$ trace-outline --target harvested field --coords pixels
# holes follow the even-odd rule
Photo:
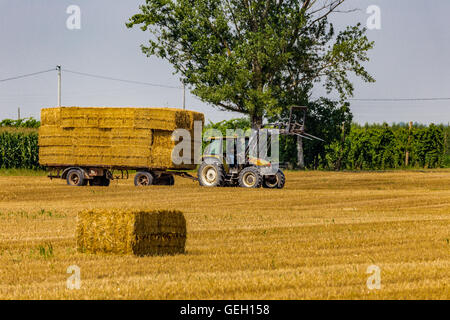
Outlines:
[[[94,187],[70,188],[61,180],[51,181],[42,176],[0,177],[0,299],[82,298],[111,299],[354,299],[450,299],[450,170],[389,172],[380,173],[288,172],[286,190],[205,189],[190,181],[177,178],[175,187],[135,188],[131,181],[113,182],[109,188]],[[137,257],[130,255],[95,255],[76,252],[76,215],[81,210],[113,208],[156,210],[181,210],[186,217],[187,233],[186,254],[173,256]],[[66,289],[67,268],[73,265],[81,267],[81,290]],[[371,264],[381,268],[381,289],[372,291],[367,288],[367,269]]]

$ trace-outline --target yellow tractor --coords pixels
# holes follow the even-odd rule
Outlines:
[[[238,186],[246,188],[261,188],[280,189],[284,188],[286,179],[284,173],[279,167],[279,163],[272,163],[268,157],[254,156],[257,155],[267,155],[271,148],[271,134],[267,134],[267,139],[264,139],[264,143],[260,143],[261,131],[267,129],[262,129],[250,137],[246,136],[216,137],[210,137],[202,158],[202,162],[198,170],[198,179],[201,186],[209,187]],[[300,136],[307,139],[314,140],[312,139],[323,140],[305,132],[306,112],[308,108],[295,106],[290,108],[289,124],[278,123],[270,124],[264,126],[274,129],[278,129],[279,134],[295,136]],[[299,110],[303,112],[303,117],[299,123],[293,121],[293,110]],[[232,152],[223,152],[223,141],[234,146],[228,149]],[[239,143],[243,152],[237,152]]]
[[[236,148],[234,148],[234,154],[223,153],[221,147],[222,141],[222,137],[211,137],[205,149],[201,164],[198,170],[198,178],[201,186],[210,187],[233,186],[238,186],[248,188],[259,188],[262,186],[266,188],[283,188],[285,184],[285,177],[283,173],[280,169],[274,170],[272,163],[266,159],[254,157],[252,154],[257,154],[251,150],[256,147],[257,143],[252,143],[252,139],[248,137],[225,137],[226,143],[239,143],[239,141],[245,140],[245,153],[240,158]]]

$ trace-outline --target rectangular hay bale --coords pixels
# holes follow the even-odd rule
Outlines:
[[[43,109],[41,113],[42,124],[39,133],[39,154],[40,164],[47,167],[62,166],[105,166],[137,168],[195,169],[193,152],[191,164],[176,165],[172,161],[172,151],[176,144],[171,138],[173,130],[180,128],[189,130],[193,138],[194,121],[204,121],[204,115],[197,112],[165,108],[94,108],[62,107],[56,108]]]
[[[77,238],[77,248],[79,252],[94,253],[131,254],[138,256],[183,254],[185,252],[186,234],[186,221],[184,215],[178,211],[154,211],[110,210],[88,210],[78,213],[76,234]]]
[[[60,108],[46,108],[41,110],[41,121],[43,125],[56,125],[65,128],[134,128],[164,130],[172,131],[178,128],[187,129],[192,129],[195,120],[204,122],[204,115],[198,112],[169,108],[131,108],[91,107],[87,108],[73,107],[62,107]]]
[[[47,109],[42,109],[41,114],[41,123],[46,125],[49,126],[60,126],[61,124],[61,118],[60,120],[61,114],[61,108],[45,108]]]

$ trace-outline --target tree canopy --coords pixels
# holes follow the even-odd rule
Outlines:
[[[253,127],[260,127],[264,117],[273,117],[282,113],[288,106],[306,100],[313,86],[320,81],[329,92],[335,90],[343,101],[354,93],[349,77],[352,73],[369,82],[375,81],[364,68],[363,63],[368,60],[368,52],[374,45],[366,38],[365,29],[358,24],[336,32],[328,16],[339,9],[345,0],[147,0],[140,8],[140,12],[130,18],[127,27],[140,26],[143,31],[149,31],[151,35],[149,42],[141,47],[146,56],[157,56],[170,62],[185,84],[191,87],[193,93],[203,101],[222,109],[250,115]]]

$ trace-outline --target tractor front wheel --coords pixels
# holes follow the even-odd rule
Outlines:
[[[240,172],[239,177],[239,185],[240,187],[249,188],[260,188],[262,183],[263,179],[258,168],[254,167],[247,167]]]

